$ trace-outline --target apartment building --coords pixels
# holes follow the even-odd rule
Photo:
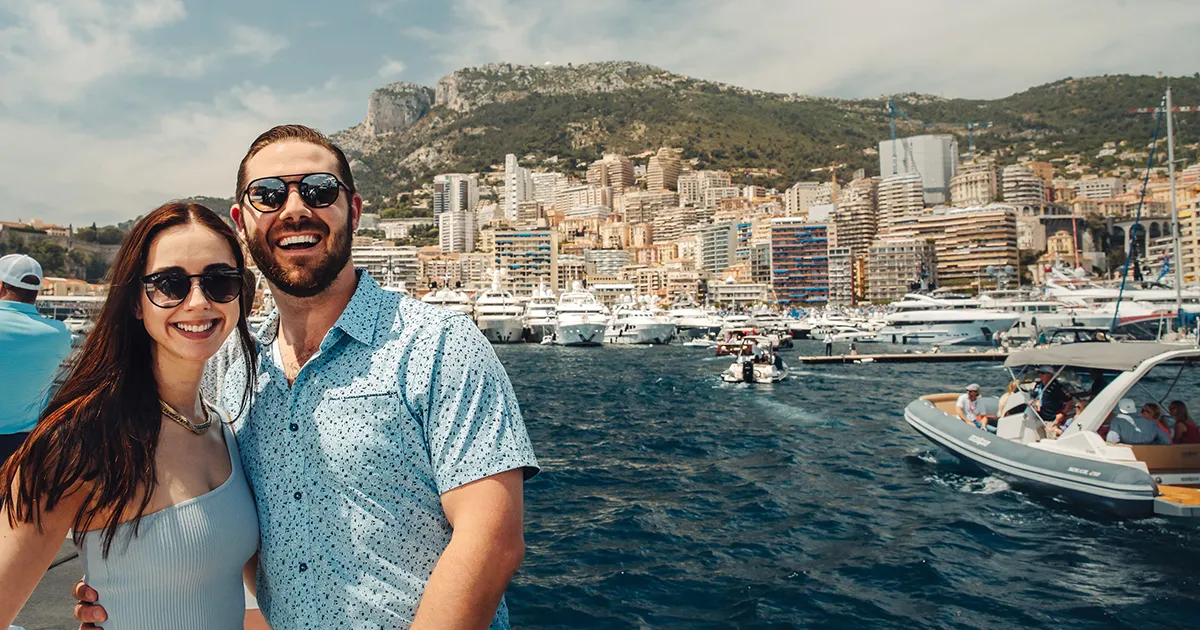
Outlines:
[[[1045,203],[1047,198],[1045,181],[1030,168],[1021,164],[1015,164],[1004,167],[1002,174],[1002,187],[1004,204],[1036,204]],[[983,204],[971,204],[978,206]]]
[[[797,305],[821,305],[827,303],[829,298],[828,253],[830,225],[807,223],[804,219],[796,217],[774,218],[771,223],[771,286],[779,302]]]
[[[508,229],[491,232],[491,249],[494,268],[501,270],[504,285],[518,297],[530,297],[539,284],[559,288],[558,263],[558,236],[556,231],[548,229],[540,230],[518,230]]]
[[[957,174],[951,179],[950,186],[951,204],[957,207],[964,207],[984,205],[998,200],[1000,176],[996,161],[992,158],[979,158],[959,165]]]
[[[847,247],[830,247],[828,251],[828,278],[829,296],[828,301],[829,305],[849,306],[854,304],[856,291],[855,280],[855,256],[853,250]]]
[[[666,208],[678,207],[678,195],[669,191],[655,190],[653,191],[627,191],[614,201],[616,211],[624,216],[626,221],[632,223],[646,223],[651,221]]]
[[[1083,198],[1096,200],[1111,199],[1125,192],[1127,184],[1123,178],[1115,177],[1107,178],[1096,178],[1079,180],[1073,183],[1077,198]]]
[[[931,240],[922,238],[885,237],[872,242],[867,259],[867,299],[874,303],[886,303],[898,300],[923,282],[930,288],[937,283],[935,246]]]
[[[443,212],[437,215],[439,228],[439,246],[442,253],[453,253],[474,252],[477,234],[476,214],[470,211],[451,210]]]
[[[879,143],[880,172],[885,177],[895,175],[916,174],[922,182],[923,204],[931,205],[948,203],[950,199],[950,182],[957,173],[958,163],[958,142],[952,135],[920,135],[896,140],[886,140]]]
[[[721,307],[738,310],[765,303],[770,302],[770,286],[764,283],[744,283],[722,281],[708,283],[708,303]]]
[[[530,177],[533,189],[533,199],[547,207],[554,206],[557,193],[561,189],[569,187],[569,179],[565,174],[554,172],[544,172],[540,173],[532,173]]]
[[[883,177],[879,184],[877,193],[878,215],[878,232],[887,232],[897,225],[922,214],[924,207],[924,196],[921,177],[916,172]]]
[[[988,278],[986,267],[1002,268],[1007,265],[1015,266],[1019,265],[1017,235],[1017,217],[1014,207],[1000,204],[993,204],[988,206],[956,209],[942,208],[919,218],[915,226],[916,236],[935,241],[936,271],[939,283],[944,286],[982,285]]]
[[[849,248],[858,255],[864,255],[871,243],[876,237],[878,230],[878,178],[864,178],[853,181],[841,191],[836,209],[833,213],[833,221],[836,226],[837,247],[842,248]]]
[[[505,161],[503,200],[504,216],[510,221],[517,221],[518,205],[523,202],[534,200],[534,187],[531,170],[519,166],[517,158],[514,154],[506,154]]]
[[[417,287],[421,274],[421,266],[418,256],[418,248],[409,246],[391,246],[373,245],[371,246],[351,247],[351,257],[355,267],[363,268],[385,286],[403,282],[410,288]]]
[[[658,150],[654,156],[650,158],[647,168],[647,189],[651,191],[674,190],[678,187],[678,180],[681,170],[681,162],[677,150],[665,147]]]
[[[700,269],[711,274],[717,274],[729,267],[733,260],[734,251],[736,246],[736,227],[732,222],[702,226],[697,233],[697,262]]]
[[[451,211],[474,211],[479,200],[478,181],[474,175],[458,174],[439,174],[434,177],[432,199],[432,208],[435,215]]]
[[[555,196],[554,209],[559,212],[566,213],[576,206],[600,206],[612,209],[613,190],[610,186],[584,185],[569,186],[558,190]]]
[[[624,155],[613,153],[608,153],[590,165],[587,172],[587,181],[590,186],[611,187],[612,191],[618,193],[634,186],[634,170],[632,162]]]
[[[595,274],[612,275],[617,275],[622,267],[630,264],[630,252],[620,249],[594,249],[584,252],[584,262],[590,264]]]

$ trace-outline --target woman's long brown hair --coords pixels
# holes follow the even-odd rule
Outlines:
[[[43,514],[54,511],[66,497],[77,491],[85,493],[73,525],[76,544],[100,514],[104,514],[103,554],[107,556],[123,516],[135,502],[134,535],[156,487],[155,455],[161,426],[158,385],[151,364],[151,339],[142,322],[135,315],[144,287],[140,279],[146,272],[149,249],[156,237],[167,228],[198,223],[226,239],[239,268],[245,268],[244,256],[233,231],[214,212],[198,204],[168,203],[152,211],[137,223],[122,243],[111,270],[109,294],[71,372],[41,415],[37,426],[0,472],[0,506],[7,512],[10,526],[29,522],[40,528]],[[242,305],[236,324],[248,376],[239,414],[249,407],[257,357]]]

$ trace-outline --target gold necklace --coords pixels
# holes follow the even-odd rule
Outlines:
[[[194,424],[165,401],[160,398],[160,407],[164,415],[186,428],[193,433],[197,435],[203,435],[212,424],[213,420],[207,404],[201,395],[200,402],[205,415],[205,421],[200,424]]]

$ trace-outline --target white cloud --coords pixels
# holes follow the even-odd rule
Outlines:
[[[408,30],[409,35],[426,40],[447,70],[494,61],[534,64],[620,59],[642,61],[694,76],[763,90],[837,96],[875,96],[885,93],[917,91],[967,97],[998,97],[1063,77],[1125,72],[1191,74],[1200,55],[1200,2],[1172,0],[1123,1],[1097,0],[1082,8],[1078,3],[1015,0],[963,3],[958,0],[862,0],[853,4],[806,0],[691,0],[650,4],[631,0],[540,2],[536,0],[453,0],[456,28],[451,31]]]
[[[59,103],[71,102],[89,85],[137,66],[143,61],[136,44],[138,33],[183,19],[185,12],[180,0],[151,0],[135,3],[124,0],[63,0],[57,2],[6,0],[0,10],[15,16],[14,25],[0,31],[0,104],[11,104],[29,100]]]
[[[404,72],[406,65],[401,61],[396,60],[389,57],[384,57],[384,61],[377,74],[381,79],[391,79],[398,76]]]
[[[90,87],[100,82],[131,76],[200,77],[234,57],[266,61],[288,45],[281,36],[250,26],[235,23],[227,28],[228,42],[203,52],[176,48],[160,49],[148,45],[145,40],[152,32],[174,25],[185,19],[186,11],[181,0],[62,0],[50,1],[0,0],[0,17],[11,14],[14,25],[0,30],[0,105],[47,103],[60,106],[78,101]]]
[[[180,105],[114,137],[105,137],[90,130],[71,127],[55,121],[29,123],[0,117],[0,134],[6,145],[23,149],[0,152],[0,170],[7,180],[22,182],[0,206],[0,219],[39,216],[53,222],[82,224],[118,222],[143,213],[170,199],[195,194],[231,197],[237,165],[253,138],[277,123],[303,122],[333,133],[332,122],[344,118],[352,104],[345,100],[346,87],[334,80],[325,85],[294,92],[279,92],[250,82],[228,90],[209,102]]]

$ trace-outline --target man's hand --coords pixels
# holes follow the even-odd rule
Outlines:
[[[81,580],[73,587],[72,596],[79,601],[74,608],[74,618],[81,623],[80,630],[98,630],[98,626],[93,624],[107,620],[107,614],[103,607],[95,603],[98,599],[98,593]]]

